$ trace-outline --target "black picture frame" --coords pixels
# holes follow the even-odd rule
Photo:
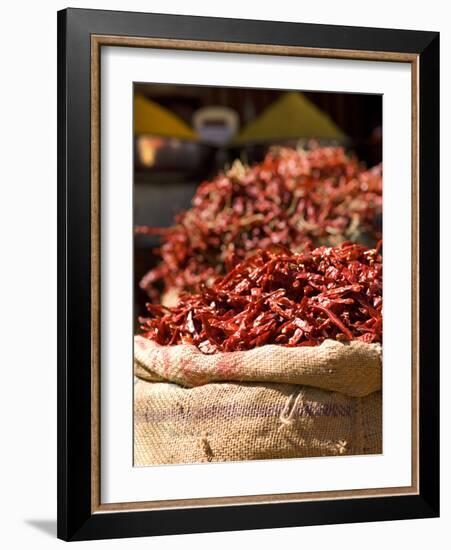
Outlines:
[[[439,75],[439,33],[431,32],[305,24],[77,9],[58,11],[58,537],[65,540],[79,540],[328,524],[437,517],[439,513]],[[105,35],[273,45],[358,51],[407,53],[417,55],[419,63],[418,99],[419,103],[419,305],[419,494],[413,495],[238,505],[93,513],[91,505],[92,470],[91,411],[91,194],[91,35]]]

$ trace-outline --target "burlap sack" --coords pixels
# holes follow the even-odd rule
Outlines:
[[[134,408],[134,465],[190,463],[221,461],[382,453],[382,441],[381,346],[356,342],[345,344],[329,340],[317,347],[288,348],[280,346],[264,346],[250,351],[204,355],[195,346],[184,345],[163,347],[139,336],[135,338],[135,373],[139,380],[135,385]]]

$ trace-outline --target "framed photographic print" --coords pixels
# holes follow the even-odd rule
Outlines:
[[[59,202],[58,537],[75,540],[432,517],[439,514],[438,268],[439,34],[431,32],[71,9],[58,12],[58,198]]]

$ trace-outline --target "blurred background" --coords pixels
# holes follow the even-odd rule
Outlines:
[[[323,145],[338,144],[353,152],[369,167],[382,161],[382,96],[376,95],[255,89],[139,83],[134,84],[134,225],[149,225],[157,227],[173,226],[175,214],[181,210],[189,208],[191,199],[198,185],[238,159],[250,164],[261,161],[269,148],[274,145],[301,145],[313,139]],[[135,235],[135,307],[142,312],[146,297],[138,284],[142,276],[157,263],[157,259],[151,250],[159,244],[158,236]]]

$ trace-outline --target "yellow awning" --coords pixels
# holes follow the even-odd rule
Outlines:
[[[331,119],[328,115],[322,111],[301,93],[295,92],[287,92],[270,105],[261,115],[247,125],[243,129],[235,139],[234,144],[239,145],[264,141],[309,138],[339,140],[347,137]]]
[[[148,99],[138,94],[134,99],[134,131],[135,135],[144,134],[159,136],[172,137],[190,140],[198,140],[197,135],[184,121],[167,109]]]

